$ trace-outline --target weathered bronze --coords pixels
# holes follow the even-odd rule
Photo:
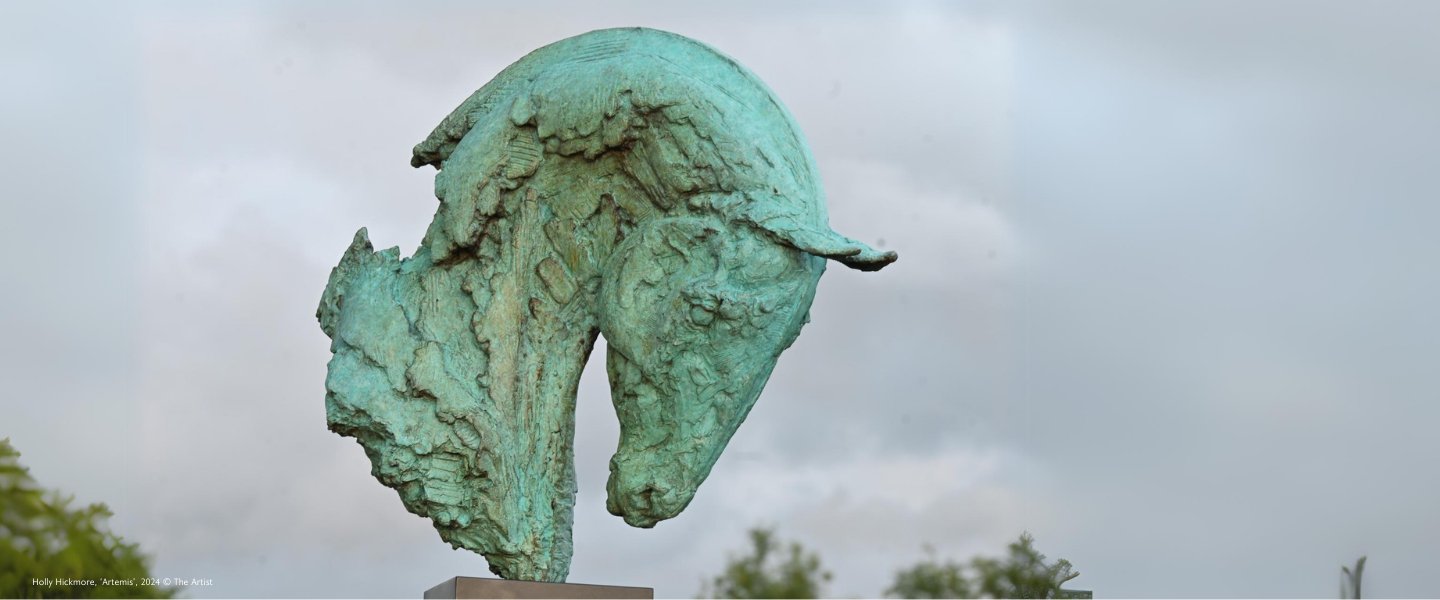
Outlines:
[[[827,257],[859,270],[878,270],[897,258],[830,231],[816,165],[792,118],[769,90],[742,65],[698,42],[666,32],[632,28],[595,31],[542,47],[507,68],[458,107],[414,150],[412,166],[435,165],[438,211],[414,256],[402,260],[396,247],[375,253],[362,228],[331,275],[317,314],[334,352],[326,384],[329,428],[361,442],[380,481],[396,489],[409,511],[432,519],[443,540],[482,553],[502,578],[563,582],[569,569],[575,481],[572,449],[576,387],[598,334],[608,341],[607,368],[622,436],[610,466],[607,509],[633,526],[648,527],[682,512],[757,399],[780,355],[801,332]]]

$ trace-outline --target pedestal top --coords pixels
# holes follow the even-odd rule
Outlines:
[[[472,599],[654,599],[654,588],[565,583],[554,583],[470,577],[455,577],[431,588],[424,593],[424,598],[449,600]]]

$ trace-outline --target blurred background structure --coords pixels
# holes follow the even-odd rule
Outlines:
[[[1070,584],[1108,596],[1334,596],[1336,567],[1367,554],[1366,596],[1437,596],[1430,563],[1440,552],[1440,444],[1434,361],[1440,354],[1439,181],[1432,163],[1440,151],[1440,3],[1296,1],[892,2],[349,3],[256,1],[231,3],[4,3],[0,17],[0,253],[7,257],[0,306],[0,437],[10,437],[42,484],[112,508],[111,529],[153,556],[155,575],[213,579],[188,596],[411,596],[448,577],[487,573],[480,557],[452,550],[375,480],[358,445],[325,431],[323,378],[329,351],[313,315],[330,267],[362,223],[378,246],[413,251],[434,209],[432,172],[408,167],[409,149],[470,92],[529,49],[591,29],[636,24],[704,40],[748,66],[773,88],[803,126],[824,175],[834,227],[905,256],[877,277],[833,269],[822,280],[811,327],[781,360],[765,393],[687,512],[651,531],[630,528],[604,511],[605,465],[619,435],[598,361],[586,373],[579,400],[574,582],[654,586],[659,597],[692,596],[762,522],[823,555],[828,594],[881,596],[899,571],[926,560],[1004,555],[1021,530],[1086,574]]]

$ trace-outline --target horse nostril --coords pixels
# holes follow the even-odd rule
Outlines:
[[[656,488],[652,485],[647,485],[637,493],[637,508],[647,511],[651,510],[653,506],[653,498]]]

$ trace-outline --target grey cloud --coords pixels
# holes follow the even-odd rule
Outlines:
[[[1391,66],[1434,60],[1410,22],[1428,8],[1386,4],[1384,17],[1337,4],[1266,4],[1225,12],[1197,4],[1163,12],[1146,5],[1110,3],[1029,15],[1018,84],[1015,224],[1033,260],[1016,274],[1020,338],[1041,341],[1018,355],[1019,401],[1045,410],[1045,418],[1008,422],[1006,436],[1058,470],[1060,485],[1076,491],[1074,518],[1089,538],[1109,529],[1113,544],[1078,548],[1090,585],[1117,595],[1321,595],[1331,593],[1335,565],[1363,552],[1396,558],[1434,553],[1406,531],[1435,529],[1434,516],[1406,508],[1413,498],[1437,499],[1434,478],[1408,476],[1438,449],[1415,423],[1430,421],[1436,409],[1414,403],[1415,375],[1435,330],[1423,315],[1438,290],[1421,275],[1425,257],[1438,249],[1420,224],[1431,220],[1434,184],[1415,170],[1410,157],[1434,153],[1433,114],[1415,108],[1435,96],[1428,71]],[[1375,594],[1424,594],[1426,586],[1394,571],[1372,582]],[[1234,577],[1208,578],[1165,592],[1199,564]],[[1388,40],[1375,45],[1382,19]],[[1163,557],[1142,549],[1169,547]]]
[[[835,269],[823,279],[810,327],[781,360],[766,394],[686,513],[649,531],[629,528],[602,509],[606,462],[618,436],[598,352],[580,390],[575,581],[654,585],[662,596],[690,596],[757,521],[814,545],[837,570],[836,593],[876,594],[925,541],[956,557],[990,550],[1029,527],[1047,554],[1073,559],[1085,575],[1076,584],[1106,596],[1319,596],[1333,593],[1336,567],[1367,551],[1372,596],[1433,596],[1422,560],[1434,555],[1440,482],[1434,478],[1430,357],[1435,356],[1435,183],[1425,170],[1436,149],[1434,4],[1230,3],[823,4],[734,3],[663,10],[634,1],[614,7],[554,3],[523,7],[246,4],[219,8],[159,4],[135,14],[98,10],[72,23],[104,53],[41,37],[55,14],[5,20],[6,66],[26,93],[4,97],[6,139],[3,213],[7,254],[28,258],[11,273],[25,284],[4,297],[4,364],[17,392],[0,400],[0,420],[44,480],[114,506],[116,528],[158,553],[160,572],[217,579],[194,596],[408,596],[453,574],[484,574],[481,558],[451,549],[371,476],[359,447],[323,430],[324,341],[312,313],[329,267],[361,224],[379,243],[412,251],[432,213],[431,172],[407,167],[408,149],[473,89],[529,48],[593,28],[639,24],[690,34],[736,57],[773,86],[806,128],[827,182],[836,229],[901,251],[902,261],[876,276]],[[53,243],[57,239],[96,240],[93,248]]]

